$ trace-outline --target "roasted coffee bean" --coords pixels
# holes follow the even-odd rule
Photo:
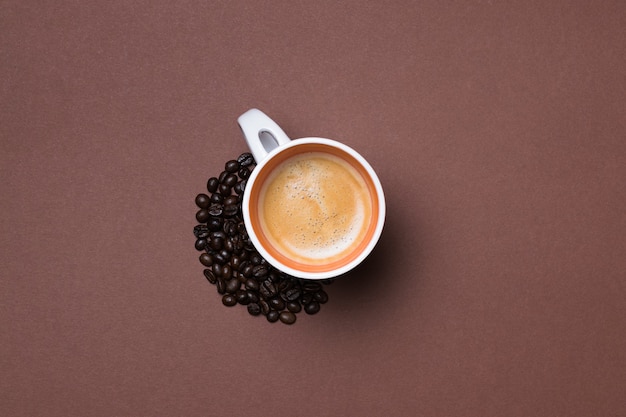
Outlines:
[[[226,233],[221,230],[216,231],[211,233],[211,238],[219,238],[223,240],[227,238],[227,237]]]
[[[196,220],[200,223],[204,223],[209,219],[210,215],[210,214],[209,210],[205,209],[200,209],[200,210],[196,212]]]
[[[238,180],[237,176],[234,174],[230,173],[223,179],[222,183],[230,188],[231,188],[237,184]]]
[[[207,240],[202,238],[196,240],[195,245],[196,250],[200,251],[204,250],[207,244]]]
[[[241,253],[245,247],[246,243],[245,242],[242,238],[237,238],[235,242],[235,250],[237,253]]]
[[[224,294],[225,292],[225,290],[226,284],[224,280],[218,277],[216,280],[216,282],[217,292],[220,294]]]
[[[242,275],[243,275],[247,278],[254,276],[253,275],[253,267],[251,264],[247,263],[246,263],[244,267],[243,263],[240,268]],[[243,262],[248,262],[246,261],[245,261]]]
[[[213,265],[213,260],[211,256],[207,253],[203,253],[199,256],[199,260],[203,265],[208,267]]]
[[[253,276],[257,278],[262,278],[268,275],[268,268],[264,265],[256,265],[253,269]]]
[[[229,173],[226,171],[222,171],[218,177],[218,180],[220,184],[223,183],[224,180]]]
[[[245,283],[246,288],[247,288],[254,291],[258,291],[260,286],[259,285],[258,281],[254,279],[247,279]]]
[[[214,232],[220,230],[222,227],[222,220],[217,217],[211,217],[207,222],[207,226],[210,231]]]
[[[230,217],[234,216],[238,213],[239,209],[240,208],[236,205],[226,205],[224,208],[224,215],[228,217]]]
[[[194,235],[197,239],[201,239],[206,238],[209,236],[209,229],[207,225],[205,224],[199,224],[194,227],[194,232],[193,230]]]
[[[237,302],[236,297],[230,294],[227,294],[222,297],[222,303],[226,306],[233,306],[237,304]]]
[[[239,197],[235,195],[230,195],[224,199],[224,204],[225,206],[230,205],[237,205],[239,202]]]
[[[328,301],[328,297],[327,293],[323,290],[320,289],[319,291],[314,294],[314,299],[320,303],[321,304],[323,304],[327,302]]]
[[[233,187],[234,192],[238,195],[242,195],[244,193],[247,183],[247,179],[244,179],[239,182]]]
[[[210,200],[211,203],[218,203],[223,204],[224,200],[224,196],[220,195],[222,194],[215,193],[211,195]]]
[[[222,264],[222,265],[226,263],[228,261],[228,257],[223,256],[222,252],[220,251],[218,252],[216,252],[212,253],[212,256],[215,263]]]
[[[250,177],[251,172],[249,169],[245,168],[241,168],[238,172],[238,176],[242,179],[246,179]]]
[[[209,214],[214,217],[218,217],[222,215],[223,211],[223,205],[219,203],[214,203],[212,204],[211,204],[208,210],[208,214]],[[207,219],[208,221],[208,216]]]
[[[219,182],[218,178],[214,177],[211,177],[207,182],[207,189],[210,193],[214,193],[216,192],[218,188]]]
[[[231,160],[225,163],[225,171],[232,173],[236,172],[239,170],[240,166],[239,162],[235,160]]]
[[[273,298],[272,297],[269,301],[270,307],[272,307],[274,309],[279,311],[284,309],[285,308],[285,304],[283,300],[281,298],[277,297]]]
[[[304,306],[304,309],[305,313],[312,315],[317,313],[320,309],[320,304],[316,301],[312,301],[310,302]]]
[[[222,276],[223,268],[223,264],[219,263],[214,263],[212,266],[212,270],[216,277],[221,278]]]
[[[279,282],[281,275],[275,270],[271,270],[269,273],[268,278],[270,281],[275,283]]]
[[[230,253],[234,252],[234,245],[232,239],[233,238],[229,238],[225,240],[223,246],[226,251]]]
[[[261,264],[263,259],[262,258],[259,253],[258,255],[256,252],[251,255],[250,260],[251,261],[253,265],[257,265]]]
[[[299,289],[297,288],[290,288],[292,289],[288,289],[285,291],[281,292],[281,297],[286,301],[294,301],[298,299],[300,297],[301,293]]]
[[[212,250],[217,251],[221,250],[223,246],[224,242],[224,239],[217,237],[212,237],[208,243],[208,245]]]
[[[296,315],[292,312],[288,311],[282,311],[279,315],[279,317],[280,321],[286,324],[291,324],[295,323],[296,319]]]
[[[230,293],[231,294],[235,294],[239,289],[241,284],[237,279],[233,278],[226,281],[226,286],[225,288],[226,292]]]
[[[203,272],[206,278],[211,284],[215,284],[216,282],[216,278],[211,269],[204,269],[204,271]]]
[[[248,303],[247,309],[250,315],[257,316],[261,313],[261,308],[258,303],[252,302],[249,305]]]
[[[321,289],[321,284],[317,283],[319,282],[311,281],[304,283],[303,286],[302,286],[305,292],[315,292]]]
[[[306,305],[313,301],[314,297],[315,296],[311,293],[305,293],[305,294],[301,296],[300,301],[303,305]]]
[[[279,292],[283,292],[290,289],[292,285],[293,284],[289,281],[291,280],[281,280],[277,283],[277,287]]]
[[[287,302],[286,304],[286,308],[293,313],[297,313],[301,311],[302,308],[300,303],[296,301],[291,301],[293,302]]]
[[[228,263],[223,266],[222,276],[225,278],[223,279],[230,279],[232,276],[232,271],[231,267]]]
[[[239,268],[242,262],[242,258],[239,256],[233,256],[230,261],[231,266],[234,272],[235,271],[239,271]]]
[[[255,162],[252,154],[248,152],[244,153],[243,153],[237,158],[237,162],[243,167],[246,167],[253,164]]]
[[[227,260],[230,259],[230,254],[227,250],[223,249],[218,252],[218,253],[220,256]]]
[[[279,312],[274,310],[272,310],[267,313],[266,318],[269,322],[276,322],[279,318]]]
[[[209,206],[210,202],[210,197],[207,195],[203,193],[196,195],[195,201],[196,205],[200,208],[206,208]]]
[[[271,310],[268,302],[262,299],[258,302],[258,303],[261,308],[261,310],[262,314],[267,315]]]
[[[271,281],[267,280],[265,280],[260,286],[259,291],[260,295],[265,299],[269,299],[275,296],[277,292],[274,285]]]
[[[234,220],[228,220],[224,222],[223,229],[226,235],[233,237],[237,236],[237,222]]]
[[[225,184],[220,184],[218,188],[218,192],[223,196],[227,196],[231,194],[232,188],[232,187]]]
[[[252,302],[258,303],[260,300],[260,298],[258,292],[248,290],[247,292],[249,301]]]
[[[243,305],[247,305],[250,301],[249,297],[248,296],[248,292],[244,290],[238,290],[236,293],[237,302]]]

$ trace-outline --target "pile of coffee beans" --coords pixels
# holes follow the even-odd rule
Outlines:
[[[226,306],[243,305],[252,316],[264,315],[269,322],[281,321],[286,324],[295,324],[297,314],[303,311],[308,314],[316,314],[320,309],[320,305],[328,302],[328,296],[323,287],[333,280],[314,281],[298,279],[271,266],[258,252],[251,243],[243,221],[241,204],[247,180],[255,166],[254,157],[249,153],[243,153],[237,158],[226,162],[223,170],[219,176],[209,178],[207,184],[207,193],[197,194],[195,202],[199,209],[195,214],[198,224],[194,227],[195,249],[201,252],[199,259],[204,268],[204,275],[208,282],[216,286],[217,291],[222,297],[222,303]]]

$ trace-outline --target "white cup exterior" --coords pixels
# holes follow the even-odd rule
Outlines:
[[[386,207],[383,189],[379,179],[372,167],[361,155],[349,146],[334,140],[316,137],[310,137],[291,140],[276,123],[258,109],[252,109],[242,115],[238,120],[245,138],[256,161],[257,165],[248,178],[242,201],[242,211],[245,225],[251,241],[257,251],[273,266],[281,271],[298,278],[316,280],[332,278],[342,275],[353,269],[358,265],[369,255],[376,245],[382,233],[386,214]],[[376,191],[378,202],[378,216],[375,229],[369,241],[362,251],[351,261],[335,269],[327,271],[302,271],[285,264],[273,256],[262,244],[252,223],[250,211],[250,191],[255,185],[255,181],[264,168],[272,159],[285,150],[308,144],[319,144],[340,149],[356,160],[366,171],[369,175]],[[274,140],[262,136],[270,134]],[[270,149],[266,149],[268,144]]]

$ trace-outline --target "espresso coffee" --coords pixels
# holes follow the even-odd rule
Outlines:
[[[265,179],[260,190],[258,204],[260,229],[270,245],[289,260],[306,265],[324,265],[339,261],[347,257],[356,250],[366,237],[371,223],[373,206],[370,188],[360,172],[351,164],[343,158],[332,153],[320,151],[297,153],[280,162]]]

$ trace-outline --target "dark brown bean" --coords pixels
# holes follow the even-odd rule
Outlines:
[[[225,207],[224,205],[224,210],[223,212],[225,216],[230,217],[235,216],[239,211],[239,207],[236,205],[226,205]]]
[[[283,290],[285,291],[281,292],[281,297],[286,301],[294,301],[298,299],[300,297],[301,293],[299,289],[297,288],[290,288],[292,289]]]
[[[258,291],[260,286],[259,287],[259,282],[255,279],[247,279],[245,283],[246,288],[247,288],[254,291]]]
[[[236,293],[237,302],[243,305],[246,305],[250,303],[250,299],[249,299],[247,291],[243,290],[238,290]]]
[[[195,248],[196,250],[201,251],[205,249],[207,243],[206,239],[204,239],[200,238],[202,239],[197,239],[195,243]]]
[[[320,309],[320,304],[316,301],[311,301],[311,302],[305,305],[304,308],[305,313],[312,315],[317,313]]]
[[[209,266],[213,265],[213,260],[211,256],[207,253],[202,253],[199,257],[199,261],[205,266],[209,267]]]
[[[207,225],[205,224],[199,224],[194,227],[194,231],[193,232],[195,237],[198,238],[207,238],[209,235],[209,230]]]
[[[295,301],[290,302],[286,303],[286,308],[293,313],[299,313],[302,309],[301,304]]]
[[[232,271],[231,267],[228,263],[224,265],[222,271],[222,276],[225,280],[229,280],[232,276]],[[237,278],[232,278],[235,279]]]
[[[314,299],[320,303],[321,304],[325,304],[328,300],[328,296],[326,292],[324,290],[320,289],[319,291],[314,294]]]
[[[222,297],[222,303],[226,306],[233,306],[237,304],[237,300],[236,300],[235,296],[234,296],[230,294],[227,294]]]
[[[244,167],[245,168],[241,168],[238,172],[238,176],[242,179],[246,179],[249,178],[251,171],[248,169]]]
[[[259,304],[261,308],[262,314],[267,315],[271,310],[268,302],[264,300],[260,300],[258,304]]]
[[[217,292],[220,294],[225,294],[225,288],[226,284],[223,279],[222,279],[218,277],[216,281]]]
[[[204,271],[203,272],[206,278],[211,284],[215,284],[216,282],[216,278],[211,269],[204,269]]]
[[[213,237],[208,243],[209,248],[210,248],[215,251],[218,251],[222,249],[224,242],[224,240],[218,237]]]
[[[231,194],[232,188],[232,187],[225,184],[220,184],[218,188],[218,192],[223,196],[227,196]]]
[[[233,195],[226,197],[224,200],[224,204],[225,206],[230,205],[237,205],[239,202],[239,197],[235,195]]]
[[[247,291],[249,302],[253,302],[257,303],[260,301],[260,297],[258,293],[259,292],[248,290]]]
[[[293,312],[289,311],[282,311],[279,315],[279,317],[280,321],[286,324],[291,324],[295,323],[296,319],[296,315]]]
[[[248,152],[244,153],[243,153],[237,158],[237,162],[243,167],[251,166],[254,162],[254,158],[252,154]]]
[[[232,173],[236,172],[239,170],[240,166],[239,162],[235,160],[231,160],[225,163],[225,171]]]
[[[279,311],[284,309],[285,308],[285,304],[283,300],[281,298],[275,297],[276,298],[271,298],[269,301],[270,307],[272,307],[274,309]]]
[[[268,275],[268,268],[264,265],[256,265],[253,269],[253,273],[254,277],[258,278],[262,278]]]
[[[207,222],[207,226],[209,230],[214,232],[220,230],[222,227],[222,220],[217,217],[211,217]]]
[[[280,312],[273,310],[272,310],[267,313],[266,318],[268,321],[273,323],[274,322],[278,321]]]
[[[233,278],[226,282],[226,286],[225,288],[226,292],[230,293],[231,294],[235,294],[239,289],[241,284],[237,279]]]
[[[219,182],[218,178],[214,177],[211,177],[207,182],[207,190],[211,193],[215,193],[217,190],[219,183]]]
[[[210,212],[206,209],[201,209],[196,212],[196,220],[200,223],[204,223],[208,220],[210,216]]]
[[[249,304],[248,303],[247,309],[250,315],[257,316],[261,313],[261,308],[258,303],[253,302]]]
[[[200,208],[206,208],[209,206],[210,202],[210,197],[207,195],[203,193],[196,195],[195,201],[196,205]]]
[[[237,176],[235,174],[229,173],[224,179],[221,183],[231,188],[237,184],[238,180]]]

